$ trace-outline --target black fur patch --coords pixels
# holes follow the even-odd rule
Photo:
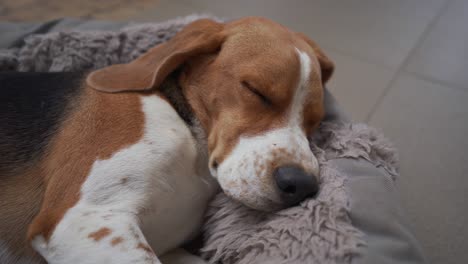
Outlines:
[[[67,111],[69,103],[77,99],[81,90],[81,83],[84,73],[30,73],[4,72],[0,74],[0,176],[7,171],[16,168],[22,164],[33,161],[41,154],[51,138],[55,133],[60,122]]]
[[[174,108],[179,115],[185,122],[189,127],[194,126],[193,122],[194,118],[193,112],[183,93],[181,88],[179,85],[177,80],[179,72],[177,71],[169,76],[161,85],[159,88],[160,93],[165,96]]]

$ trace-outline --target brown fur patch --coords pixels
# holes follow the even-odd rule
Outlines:
[[[88,174],[94,161],[108,159],[117,151],[138,141],[143,136],[144,116],[141,109],[140,95],[133,93],[110,94],[102,93],[86,87],[83,95],[77,106],[65,121],[59,133],[52,139],[51,144],[41,165],[41,176],[47,185],[41,209],[29,228],[28,234],[29,240],[41,233],[47,241],[55,227],[67,210],[76,204],[80,196],[80,189]]]
[[[139,244],[138,242],[137,249],[141,249],[145,251],[150,254],[154,254],[153,250],[147,245],[140,242]]]
[[[111,240],[111,244],[112,246],[116,246],[116,245],[121,243],[123,242],[123,238],[121,237],[116,237]]]
[[[105,227],[89,234],[88,237],[96,241],[100,241],[103,238],[107,236],[112,232],[109,228]]]

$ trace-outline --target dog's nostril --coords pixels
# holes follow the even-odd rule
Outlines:
[[[286,193],[293,194],[296,192],[296,187],[292,185],[289,185],[287,186],[283,189],[281,190]]]

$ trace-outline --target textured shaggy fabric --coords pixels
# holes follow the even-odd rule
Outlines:
[[[0,70],[33,71],[50,71],[54,72],[65,71],[75,71],[100,68],[112,64],[128,62],[136,58],[150,48],[168,40],[184,26],[193,21],[202,18],[211,18],[216,20],[220,20],[214,17],[208,16],[193,15],[182,18],[156,24],[152,23],[141,24],[129,26],[117,31],[71,31],[57,32],[40,35],[34,35],[25,39],[25,43],[21,48],[4,50],[0,50]]]
[[[228,198],[222,193],[218,194],[209,206],[203,231],[204,242],[200,250],[201,255],[211,263],[348,263],[366,247],[360,231],[353,226],[348,213],[349,207],[349,199],[344,187],[346,175],[340,173],[328,162],[334,159],[346,157],[366,159],[375,165],[384,168],[393,179],[397,175],[395,151],[381,133],[363,124],[354,124],[335,122],[325,122],[312,138],[311,148],[318,158],[321,168],[321,189],[317,198],[306,200],[298,206],[275,213],[263,213],[252,210]],[[201,17],[190,16],[158,24],[152,23],[129,26],[117,31],[70,31],[31,36],[26,39],[22,47],[0,51],[0,70],[35,71],[73,71],[94,69],[113,64],[131,61],[151,47],[169,39],[186,24]]]

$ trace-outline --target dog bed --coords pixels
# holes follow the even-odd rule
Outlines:
[[[340,109],[331,94],[326,90],[326,101],[327,115],[319,130],[311,138],[310,146],[318,158],[321,169],[321,190],[316,199],[309,199],[294,207],[274,213],[262,213],[248,208],[230,199],[221,193],[216,196],[207,210],[201,242],[195,251],[208,263],[419,263],[425,262],[418,243],[411,233],[396,199],[394,181],[398,176],[396,151],[380,132],[364,124],[352,123]],[[100,68],[111,64],[129,62],[153,46],[168,40],[187,23],[203,17],[221,20],[215,17],[194,15],[160,23],[132,24],[131,23],[61,19],[40,24],[22,23],[0,23],[0,71],[80,71]]]

